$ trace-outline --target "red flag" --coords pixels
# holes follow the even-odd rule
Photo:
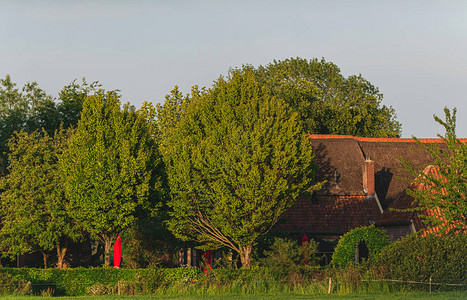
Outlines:
[[[122,253],[122,246],[121,239],[118,235],[114,245],[114,267],[116,268],[120,268],[121,259]]]

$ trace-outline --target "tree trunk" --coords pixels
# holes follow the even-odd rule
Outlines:
[[[44,252],[42,252],[43,258],[44,269],[48,268],[47,267],[47,254]]]
[[[61,247],[58,243],[56,247],[57,251],[57,257],[58,259],[57,264],[57,268],[60,269],[64,268],[64,263],[65,255],[67,250],[67,246],[66,245],[62,247]]]
[[[111,237],[105,237],[104,240],[104,266],[106,267],[110,267],[111,265],[111,260],[110,262],[112,244],[113,238]]]
[[[240,247],[240,257],[242,265],[242,268],[250,269],[250,265],[251,257],[252,246],[250,245],[246,245],[248,246],[244,246]]]

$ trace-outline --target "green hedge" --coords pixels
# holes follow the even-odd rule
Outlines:
[[[91,292],[94,285],[97,290],[102,290],[104,286],[107,290],[116,289],[119,281],[127,288],[138,288],[140,293],[153,293],[154,291],[171,283],[199,277],[201,273],[198,268],[170,268],[142,269],[125,269],[103,268],[80,268],[56,269],[17,268],[0,268],[0,274],[9,274],[19,281],[32,282],[33,293],[37,294],[41,291],[50,288],[54,290],[56,295],[84,295]],[[101,291],[104,295],[107,292]]]
[[[406,237],[384,248],[379,257],[378,264],[386,269],[385,272],[387,277],[393,279],[427,282],[431,277],[433,282],[446,283],[462,283],[467,284],[467,235],[440,236],[430,235],[424,237],[414,234]]]
[[[347,266],[353,264],[355,260],[355,250],[357,243],[364,241],[369,251],[369,255],[370,259],[375,260],[382,249],[386,246],[390,244],[390,241],[386,234],[382,230],[377,228],[372,225],[372,226],[356,228],[343,235],[339,241],[333,254],[331,264],[335,266]]]

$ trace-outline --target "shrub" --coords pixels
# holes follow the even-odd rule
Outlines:
[[[310,267],[316,265],[318,261],[316,254],[318,250],[318,243],[312,240],[303,245],[299,245],[296,241],[280,238],[275,238],[274,241],[269,250],[264,252],[265,256],[261,261],[266,268],[263,268],[265,272],[271,272],[271,276],[277,279],[283,279],[289,282],[291,286],[295,286],[303,281],[304,276],[310,269]]]
[[[114,291],[119,281],[128,282],[143,288],[149,293],[157,289],[168,285],[174,282],[182,281],[188,278],[195,278],[199,276],[200,270],[193,268],[178,268],[130,269],[96,268],[54,269],[16,268],[0,268],[0,280],[4,276],[12,276],[18,281],[31,282],[33,287],[33,294],[40,294],[42,290],[51,289],[55,290],[55,295],[70,295],[70,296],[90,294],[109,293]]]
[[[0,295],[14,294],[27,295],[31,294],[32,293],[31,282],[28,282],[19,280],[15,277],[10,274],[6,273],[0,273]]]
[[[356,228],[343,235],[339,241],[333,254],[331,264],[335,266],[347,266],[354,263],[355,259],[355,251],[357,244],[364,242],[369,251],[369,260],[373,262],[384,247],[390,244],[390,240],[382,230],[377,228],[372,225],[372,226]]]
[[[317,263],[317,259],[316,254],[318,250],[318,243],[313,240],[311,240],[303,245],[298,245],[296,241],[276,237],[269,251],[264,251],[265,257],[263,260],[263,264],[271,268],[287,268],[294,267],[305,264],[309,265],[313,265]]]
[[[409,280],[427,282],[431,277],[433,282],[446,283],[467,283],[467,235],[463,234],[442,236],[437,236],[433,234],[425,236],[413,234],[393,243],[384,249],[378,259],[378,265],[385,268],[387,276],[392,279]]]

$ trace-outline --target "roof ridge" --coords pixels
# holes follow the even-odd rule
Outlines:
[[[343,135],[321,134],[309,134],[310,139],[353,139],[362,142],[386,142],[409,143],[414,143],[417,141],[413,138],[384,138],[362,137],[357,137],[350,135]],[[441,138],[420,138],[417,140],[423,143],[444,143],[444,140]],[[467,143],[467,138],[459,138],[458,140],[462,142]]]

